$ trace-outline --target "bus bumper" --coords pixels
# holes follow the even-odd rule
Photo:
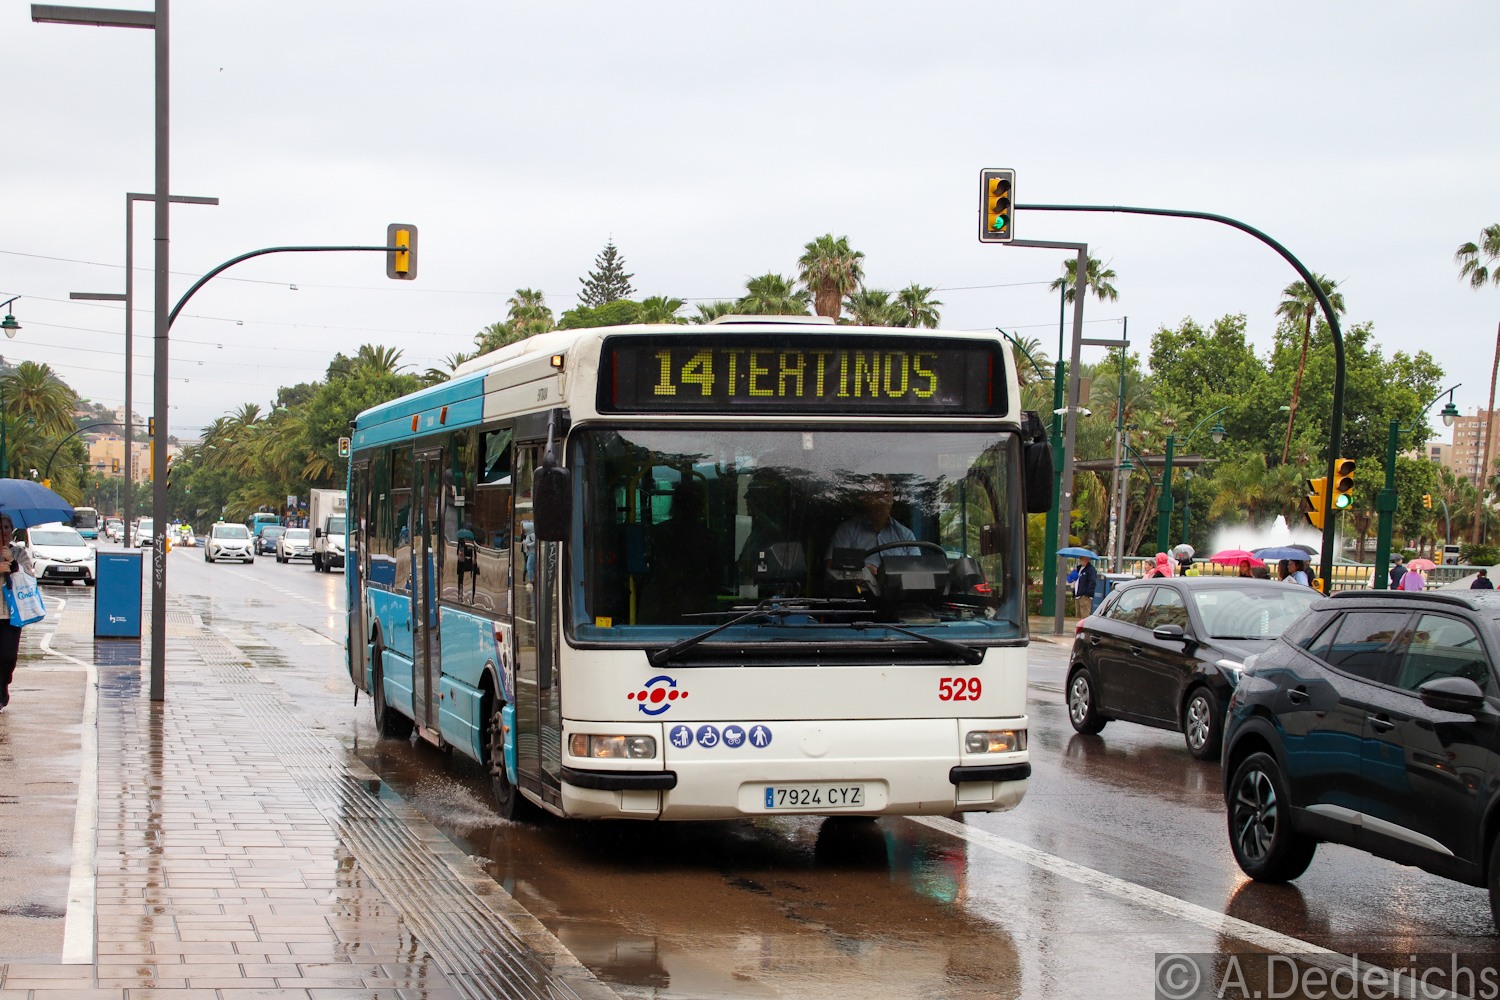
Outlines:
[[[964,733],[974,729],[1026,729],[1027,718],[981,719],[793,721],[765,724],[774,737],[765,747],[727,746],[722,740],[706,747],[697,740],[685,748],[663,739],[664,754],[656,768],[607,769],[598,762],[564,757],[560,786],[562,814],[583,818],[633,818],[675,820],[729,819],[780,814],[825,815],[948,815],[958,811],[1007,811],[1023,801],[1031,770],[1027,750],[981,755],[962,753]]]

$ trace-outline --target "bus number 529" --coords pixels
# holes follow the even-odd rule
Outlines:
[[[982,691],[982,685],[979,677],[957,678],[944,677],[939,680],[939,701],[978,701]]]

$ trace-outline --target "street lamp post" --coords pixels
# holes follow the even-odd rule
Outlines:
[[[1374,589],[1389,589],[1389,561],[1394,513],[1398,505],[1398,496],[1395,485],[1395,467],[1399,438],[1403,431],[1398,420],[1392,420],[1389,425],[1384,487],[1378,492],[1376,501],[1377,519],[1377,534],[1373,585]],[[1406,431],[1413,431],[1431,406],[1446,395],[1449,401],[1440,413],[1444,425],[1451,427],[1460,414],[1452,400],[1452,394],[1461,383],[1439,393],[1423,406]]]
[[[163,524],[168,504],[165,486],[169,372],[168,317],[170,306],[169,231],[170,117],[170,0],[156,0],[154,11],[90,8],[48,4],[31,4],[32,19],[37,22],[148,29],[154,32],[154,100],[155,206],[154,319],[155,332],[153,409],[157,418],[155,455],[153,461],[153,510],[158,524]],[[153,550],[151,633],[150,700],[164,701],[166,611],[166,564],[164,546]]]
[[[0,479],[9,478],[8,451],[6,437],[6,420],[4,410],[4,403],[3,384],[0,384]],[[13,338],[21,327],[12,314],[6,312],[0,323],[0,329],[4,330],[7,338]],[[0,304],[0,311],[7,310],[12,303],[22,296],[16,295]]]
[[[122,512],[125,546],[130,546],[130,533],[132,526],[134,427],[133,400],[133,205],[136,201],[154,201],[155,194],[127,192],[126,199],[125,293],[70,293],[70,299],[124,301],[125,317],[124,419],[124,450],[125,506]],[[174,195],[168,198],[169,202],[183,204],[218,205],[220,200],[215,197]]]
[[[1158,523],[1157,546],[1158,551],[1167,551],[1169,547],[1170,525],[1171,516],[1174,509],[1174,502],[1171,489],[1175,439],[1174,434],[1168,434],[1165,441],[1164,468],[1158,505]],[[1184,449],[1189,445],[1193,437],[1206,423],[1226,410],[1227,405],[1206,416],[1189,432],[1184,441]],[[1215,444],[1220,443],[1227,433],[1221,422],[1216,422],[1210,433]]]

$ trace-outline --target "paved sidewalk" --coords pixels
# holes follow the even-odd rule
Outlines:
[[[48,591],[49,619],[26,630],[10,709],[0,715],[0,999],[289,996],[320,1000],[349,997],[574,997],[590,1000],[615,996],[475,864],[311,721],[300,718],[279,688],[262,678],[240,651],[184,611],[168,608],[167,701],[153,705],[147,697],[149,641],[93,640],[93,591]]]

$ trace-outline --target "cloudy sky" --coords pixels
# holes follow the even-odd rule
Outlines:
[[[381,254],[277,255],[242,264],[199,291],[172,329],[170,428],[182,437],[246,401],[268,405],[278,387],[321,377],[332,354],[369,342],[398,348],[417,371],[472,347],[475,332],[502,317],[515,288],[540,288],[556,313],[576,305],[579,280],[610,238],[624,255],[638,292],[702,301],[738,297],[750,275],[793,272],[803,243],[830,231],[864,252],[871,287],[936,286],[945,328],[1014,330],[1056,347],[1058,252],[977,243],[978,173],[983,166],[1014,166],[1020,203],[1127,204],[1217,211],[1260,227],[1342,288],[1350,321],[1370,321],[1386,351],[1427,349],[1447,371],[1465,413],[1485,404],[1500,307],[1500,286],[1475,293],[1455,278],[1454,249],[1500,219],[1500,117],[1490,77],[1500,33],[1500,3],[980,2],[600,3],[177,0],[172,7],[172,193],[220,197],[219,207],[173,206],[173,301],[200,275],[228,258],[265,246],[382,243],[387,222],[412,222],[420,228],[419,279],[388,281]],[[84,396],[114,406],[123,402],[123,308],[69,301],[70,291],[124,291],[125,192],[153,190],[153,33],[34,23],[24,0],[4,0],[0,12],[5,77],[0,196],[0,291],[24,330],[0,346],[7,361],[48,361]],[[1280,291],[1297,276],[1267,248],[1227,228],[1193,221],[1020,212],[1019,237],[1084,242],[1117,272],[1118,302],[1087,307],[1090,336],[1117,336],[1123,318],[1143,349],[1158,326],[1245,312],[1255,345],[1268,348]],[[150,410],[152,209],[136,206],[136,411]]]

